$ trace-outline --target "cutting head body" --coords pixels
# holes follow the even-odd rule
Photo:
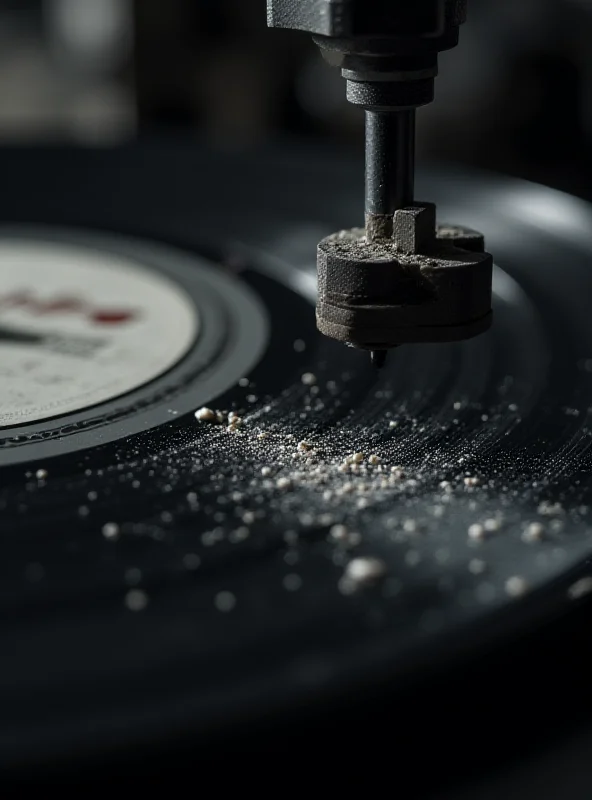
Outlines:
[[[311,33],[327,61],[342,70],[348,100],[362,109],[366,118],[365,227],[339,232],[321,242],[318,251],[319,291],[316,322],[323,333],[355,347],[382,352],[403,343],[465,339],[479,334],[491,325],[492,257],[486,252],[483,236],[462,226],[436,225],[436,208],[428,202],[416,202],[414,194],[416,109],[433,101],[439,53],[458,45],[460,27],[467,17],[467,0],[268,0],[268,24],[272,27],[299,29]]]

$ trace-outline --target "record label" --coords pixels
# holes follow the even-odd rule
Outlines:
[[[0,427],[43,420],[56,415],[78,411],[125,394],[151,381],[169,369],[185,355],[198,335],[200,324],[196,306],[183,290],[157,272],[116,254],[55,242],[38,243],[24,240],[0,241]]]

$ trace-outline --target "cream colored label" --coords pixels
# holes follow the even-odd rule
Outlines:
[[[11,239],[0,243],[0,427],[22,424],[77,411],[121,396],[151,381],[175,365],[189,350],[198,332],[199,322],[194,304],[186,293],[170,280],[124,257],[81,246]]]

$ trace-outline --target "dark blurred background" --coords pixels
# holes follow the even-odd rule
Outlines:
[[[307,34],[266,30],[265,0],[0,0],[0,142],[41,143],[61,141],[108,146],[157,129],[179,129],[228,147],[245,147],[283,135],[312,137],[346,147],[362,141],[362,114],[346,104],[344,85],[338,71],[325,66]],[[591,198],[592,164],[592,0],[470,0],[470,21],[461,31],[461,47],[442,55],[436,103],[419,111],[419,154],[493,169],[535,180]]]

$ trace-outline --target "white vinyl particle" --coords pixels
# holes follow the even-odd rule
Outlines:
[[[585,596],[592,592],[592,576],[585,576],[571,585],[568,590],[568,595],[569,599],[575,600]]]
[[[546,501],[542,501],[539,505],[537,509],[538,513],[542,516],[550,516],[561,515],[564,510],[560,502],[553,503]]]
[[[227,591],[221,591],[216,595],[214,599],[214,603],[217,609],[222,612],[229,612],[235,607],[236,603],[236,598],[231,592]]]
[[[118,524],[113,522],[108,522],[103,525],[102,530],[102,534],[105,538],[109,540],[113,540],[119,537],[120,533],[120,529]]]
[[[306,343],[301,339],[296,339],[293,343],[293,347],[295,351],[296,352],[301,353],[305,351],[306,349]]]
[[[386,563],[380,559],[369,557],[356,558],[349,562],[345,570],[345,578],[357,584],[361,584],[372,583],[385,575],[387,571]]]
[[[249,538],[250,534],[250,529],[245,526],[241,526],[236,529],[230,533],[228,537],[230,542],[234,544],[245,540]]]
[[[336,541],[342,542],[347,540],[349,532],[347,527],[342,524],[337,524],[332,526],[329,532],[330,537]]]
[[[506,581],[505,586],[506,593],[511,597],[519,597],[525,594],[528,590],[528,584],[525,578],[521,576],[512,576]]]
[[[218,422],[218,418],[216,413],[211,409],[206,407],[202,407],[195,412],[195,417],[198,421],[205,422],[214,423]]]
[[[316,376],[312,373],[308,372],[301,375],[301,380],[304,385],[309,386],[316,384],[317,380]]]
[[[524,531],[522,535],[522,539],[526,542],[536,542],[540,541],[543,537],[544,531],[544,526],[539,522],[531,522]]]
[[[368,459],[369,463],[373,465],[376,465],[380,464],[381,459],[380,458],[377,454],[371,454]]]
[[[131,611],[137,612],[145,609],[148,604],[148,595],[143,590],[137,589],[132,589],[125,594],[124,602],[127,608]]]
[[[468,531],[468,535],[470,539],[476,541],[482,541],[485,537],[485,528],[482,524],[478,523],[474,523],[469,526]]]
[[[39,480],[44,480],[48,477],[48,473],[47,470],[43,469],[38,469],[36,472],[36,478]]]
[[[495,518],[489,518],[485,520],[483,524],[486,532],[498,532],[501,528],[501,523],[499,519]]]

